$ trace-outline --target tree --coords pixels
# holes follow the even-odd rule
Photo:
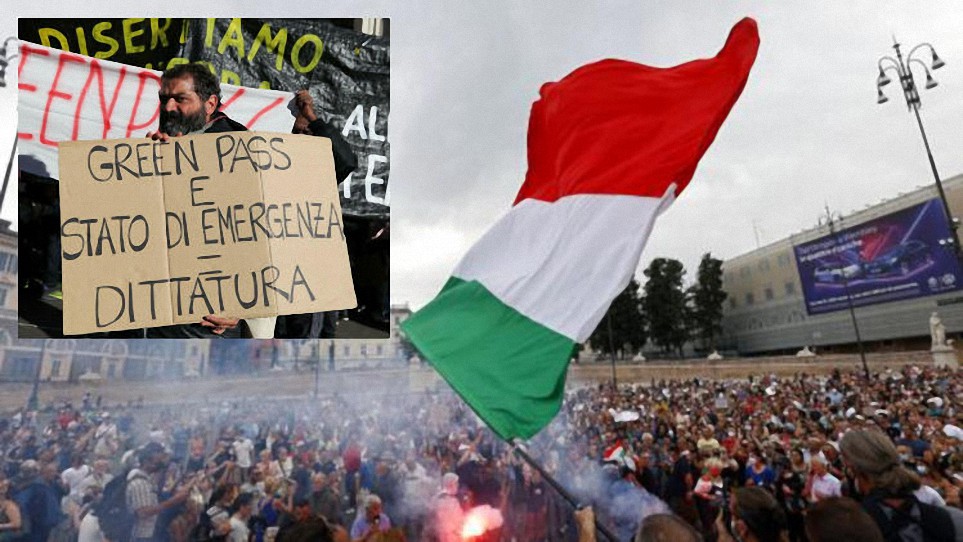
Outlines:
[[[712,257],[710,253],[705,253],[702,258],[699,265],[697,281],[689,290],[692,312],[692,329],[694,334],[702,343],[703,347],[709,350],[716,350],[715,338],[722,332],[721,322],[723,311],[723,303],[728,297],[726,292],[722,290],[722,261]]]
[[[645,294],[642,300],[642,308],[649,325],[648,329],[653,342],[665,352],[676,350],[681,355],[682,347],[689,338],[686,323],[687,315],[686,296],[683,285],[684,268],[680,261],[664,258],[655,258],[643,273],[648,279],[644,288]]]
[[[633,355],[641,350],[647,340],[643,315],[641,310],[639,294],[640,284],[633,278],[627,286],[613,301],[607,312],[589,339],[593,347],[604,354],[611,354],[613,345],[616,354],[621,358],[626,358],[627,351]],[[609,340],[609,317],[611,321],[612,341]]]

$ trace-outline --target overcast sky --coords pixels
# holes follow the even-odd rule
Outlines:
[[[815,225],[825,203],[844,214],[933,182],[918,129],[894,83],[886,88],[890,103],[876,105],[877,58],[892,53],[893,33],[908,50],[919,42],[931,41],[947,66],[933,73],[940,86],[922,93],[924,122],[943,179],[963,172],[963,50],[963,15],[956,2],[809,2],[805,3],[680,1],[586,2],[454,2],[408,0],[372,2],[265,3],[258,1],[165,2],[162,14],[156,3],[118,13],[114,2],[90,0],[55,10],[60,16],[275,16],[302,17],[391,16],[392,97],[389,139],[392,143],[392,302],[420,307],[437,292],[462,254],[508,209],[525,174],[527,113],[542,83],[559,79],[581,64],[612,56],[659,67],[716,55],[732,25],[747,14],[758,20],[762,46],[746,89],[700,165],[690,186],[656,225],[638,269],[659,256],[681,259],[692,276],[703,252],[725,259],[755,248],[757,234],[763,245]],[[12,90],[0,89],[3,100],[1,150],[5,160],[13,135]],[[50,16],[50,4],[15,0],[19,16]],[[16,23],[5,9],[0,36],[15,35]],[[10,201],[2,216],[13,216]],[[929,54],[918,55],[929,65]]]

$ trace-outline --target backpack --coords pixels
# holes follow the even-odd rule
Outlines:
[[[890,506],[881,498],[871,498],[864,501],[864,508],[873,518],[882,532],[884,540],[888,542],[951,542],[957,539],[954,521],[949,511],[941,507],[919,502],[913,495],[903,499],[901,505],[896,507]]]
[[[136,519],[136,514],[127,507],[127,485],[128,487],[127,472],[112,479],[107,484],[104,488],[101,500],[93,510],[98,520],[101,532],[112,542],[129,542]]]

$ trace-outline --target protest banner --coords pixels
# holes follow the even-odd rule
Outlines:
[[[21,76],[26,78],[26,90],[37,102],[23,109],[24,92],[21,96],[22,139],[26,144],[23,153],[36,157],[47,169],[27,168],[31,173],[51,177],[56,170],[56,149],[36,145],[41,130],[46,125],[45,142],[131,136],[156,126],[156,114],[152,114],[158,71],[143,77],[143,69],[160,70],[182,63],[197,61],[207,64],[221,81],[226,105],[238,85],[246,87],[244,95],[225,112],[251,129],[289,132],[293,118],[283,116],[284,108],[275,106],[256,120],[253,116],[273,102],[273,97],[260,106],[253,102],[271,88],[292,91],[307,88],[314,100],[319,118],[339,130],[356,155],[359,167],[346,179],[340,179],[343,211],[349,215],[388,218],[390,203],[388,121],[390,102],[390,46],[388,38],[363,34],[322,19],[163,18],[19,19],[19,37],[32,55],[21,59]],[[111,122],[109,135],[90,134],[82,132],[100,116]],[[35,51],[51,49],[82,56],[63,57]],[[125,65],[125,81],[116,74],[118,64]],[[81,136],[72,138],[70,128],[79,125]],[[273,112],[280,113],[281,126],[273,124]],[[90,114],[77,124],[73,117],[86,112]],[[64,132],[52,127],[64,126],[59,120],[69,121]],[[97,61],[77,62],[76,57]],[[62,111],[68,118],[56,119]]]
[[[18,36],[20,40],[96,58],[144,68],[163,70],[169,59],[177,56],[184,41],[189,19],[177,18],[66,18],[40,19],[20,18],[18,22]]]
[[[181,61],[206,61],[215,66],[224,81],[251,87],[283,89],[308,89],[314,100],[319,118],[339,129],[357,157],[358,167],[349,179],[340,179],[345,212],[354,215],[387,217],[390,195],[388,180],[390,171],[390,148],[388,136],[388,120],[390,104],[390,47],[388,38],[367,35],[343,28],[324,20],[289,19],[209,18],[189,20]]]
[[[158,92],[161,72],[126,65],[32,44],[21,41],[18,71],[19,94],[18,101],[19,117],[18,130],[20,156],[30,156],[34,160],[21,160],[21,168],[30,173],[53,178],[58,170],[58,144],[65,141],[93,140],[136,137],[157,129],[159,114]],[[288,107],[293,95],[287,92],[242,87],[224,84],[222,88],[222,111],[251,129],[282,132],[290,132],[295,118]]]
[[[64,142],[60,144],[61,225],[64,307],[63,332],[67,335],[198,322],[208,314],[247,318],[354,308],[356,304],[347,251],[330,141],[324,138],[265,132],[231,132],[180,137],[167,142],[133,139]]]

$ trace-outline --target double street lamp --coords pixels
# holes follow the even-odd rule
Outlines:
[[[932,76],[931,70],[941,69],[945,64],[929,43],[922,43],[911,49],[905,60],[900,50],[900,45],[894,38],[894,49],[897,57],[883,56],[878,61],[879,74],[877,79],[878,103],[882,104],[889,101],[881,89],[892,81],[886,73],[892,71],[896,75],[901,84],[908,109],[915,114],[936,185],[952,238],[939,240],[942,246],[950,245],[959,259],[963,257],[957,227],[959,222],[951,213],[923,125],[919,111],[921,104],[918,88],[911,68],[915,64],[923,68],[926,78],[925,89],[929,90],[939,85]],[[930,66],[913,55],[922,49],[930,53]]]
[[[10,41],[16,41],[16,37],[8,37],[4,42],[2,47],[0,47],[0,87],[5,87],[6,85],[5,74],[6,76],[6,70],[9,65],[9,61],[19,55],[15,54],[8,56],[7,48]]]

